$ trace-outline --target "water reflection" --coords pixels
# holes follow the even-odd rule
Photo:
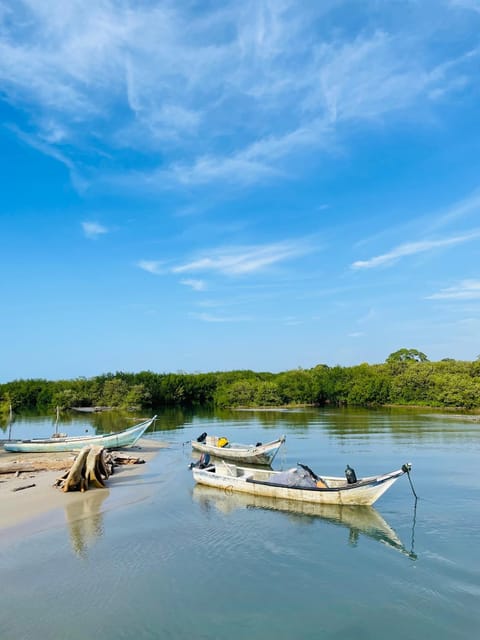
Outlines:
[[[81,499],[73,501],[65,506],[65,514],[70,536],[71,544],[73,549],[76,554],[83,558],[87,557],[88,548],[92,546],[97,540],[104,535],[103,516],[101,509],[102,504],[109,494],[108,490],[102,489],[92,489],[82,495]]]
[[[284,499],[271,498],[238,493],[229,493],[210,487],[195,485],[192,494],[194,498],[204,510],[216,509],[222,513],[227,514],[239,509],[264,509],[284,512],[291,519],[301,524],[313,524],[316,520],[320,519],[332,525],[341,526],[349,529],[348,544],[352,546],[356,546],[361,535],[368,537],[388,546],[415,560],[418,556],[412,550],[408,550],[395,532],[381,515],[371,506],[356,506],[326,505],[310,503],[305,503]]]

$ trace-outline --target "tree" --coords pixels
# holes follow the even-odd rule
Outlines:
[[[129,390],[126,382],[119,378],[115,378],[106,380],[103,386],[102,403],[106,406],[119,407],[123,405]]]
[[[254,399],[255,405],[260,406],[278,406],[282,403],[276,382],[264,381],[259,382],[255,391]]]
[[[151,400],[150,394],[143,384],[136,384],[131,386],[127,394],[124,399],[123,404],[125,407],[140,408],[150,404]]]
[[[386,362],[388,363],[411,362],[427,362],[428,360],[427,356],[423,353],[415,349],[409,349],[403,348],[392,353],[387,357]]]

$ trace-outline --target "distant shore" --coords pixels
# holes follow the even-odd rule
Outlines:
[[[141,457],[146,464],[123,465],[115,468],[115,472],[107,481],[107,488],[103,489],[92,488],[85,492],[71,492],[65,493],[53,486],[56,479],[64,473],[60,470],[48,471],[27,471],[19,473],[0,474],[0,543],[19,539],[47,529],[64,526],[67,511],[70,517],[86,517],[84,506],[106,509],[120,507],[146,498],[145,486],[142,489],[142,477],[148,468],[148,464],[166,444],[152,439],[144,438],[135,447],[120,450],[122,454]],[[0,448],[0,467],[16,462],[19,464],[44,460],[61,463],[73,461],[74,453],[36,454],[7,453]],[[125,478],[132,479],[131,483],[125,483]]]

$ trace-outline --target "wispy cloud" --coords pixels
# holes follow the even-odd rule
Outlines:
[[[433,226],[444,226],[474,214],[480,214],[480,191],[476,190],[465,198],[454,204],[446,211],[435,216],[435,222]]]
[[[180,281],[183,285],[190,287],[195,291],[205,291],[207,288],[206,284],[203,280],[193,279],[185,279]]]
[[[308,148],[332,147],[332,130],[326,119],[322,118],[310,122],[295,129],[266,137],[260,137],[249,145],[236,151],[228,156],[222,153],[198,158],[192,165],[174,165],[170,172],[180,183],[197,184],[207,183],[218,180],[228,180],[236,183],[251,184],[263,179],[282,176],[284,179],[289,177],[287,172],[281,168],[281,161]]]
[[[357,269],[368,269],[383,266],[388,266],[396,262],[401,258],[456,245],[472,240],[480,236],[480,231],[476,230],[468,234],[437,240],[428,240],[402,244],[387,253],[377,256],[367,260],[357,261],[352,264],[352,268]]]
[[[152,274],[156,275],[160,275],[165,273],[165,269],[163,268],[163,264],[161,261],[149,260],[140,260],[137,264],[138,267]]]
[[[427,299],[440,300],[467,300],[480,299],[480,280],[463,280],[453,287],[446,288],[437,293],[427,296]]]
[[[404,114],[420,118],[434,103],[466,88],[476,77],[478,54],[457,33],[455,55],[450,47],[438,47],[438,34],[430,21],[411,19],[416,28],[406,35],[402,21],[392,21],[387,3],[371,13],[369,3],[357,4],[355,20],[343,21],[343,12],[352,10],[348,2],[309,3],[300,10],[293,1],[246,0],[242,2],[208,3],[200,13],[195,3],[129,3],[113,0],[90,3],[19,0],[0,14],[0,79],[3,99],[29,116],[28,143],[69,166],[73,177],[97,167],[99,155],[112,156],[111,164],[105,163],[105,174],[128,174],[129,162],[119,159],[118,148],[138,151],[150,157],[149,168],[161,152],[162,164],[152,170],[130,173],[126,184],[143,180],[164,188],[166,176],[176,185],[202,185],[219,181],[246,185],[292,175],[296,154],[330,152],[351,126],[367,120],[370,126],[383,126],[386,119]],[[438,3],[443,25],[463,6],[478,9],[475,0],[457,0],[456,4]],[[422,13],[422,7],[411,6],[409,11]]]
[[[83,231],[86,237],[91,239],[95,239],[101,235],[108,233],[108,228],[96,222],[91,222],[85,221],[81,223],[82,225]]]
[[[230,275],[242,275],[256,272],[283,261],[304,255],[312,250],[305,242],[298,241],[264,245],[257,245],[245,247],[230,247],[217,249],[209,251],[207,255],[173,268],[172,273],[180,273],[210,271]]]
[[[73,160],[55,144],[64,139],[65,130],[61,127],[48,122],[42,132],[35,135],[30,134],[13,125],[6,126],[25,143],[41,153],[56,160],[65,166],[69,171],[72,183],[79,192],[85,191],[89,183],[81,173]]]

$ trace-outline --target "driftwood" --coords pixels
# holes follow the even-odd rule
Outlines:
[[[97,446],[85,446],[79,453],[69,471],[56,481],[54,486],[59,486],[65,492],[75,490],[86,491],[92,485],[99,488],[105,488],[105,480],[110,474],[105,459],[105,448]]]
[[[111,458],[114,466],[121,465],[140,464],[144,464],[145,460],[138,457],[123,456],[116,454],[111,454]]]
[[[91,447],[86,460],[85,473],[87,484],[90,483],[99,488],[105,488],[105,483],[103,477],[107,478],[110,474],[107,469],[105,461],[105,451],[103,447]]]
[[[31,484],[25,485],[11,489],[12,492],[14,492],[30,488],[37,486],[33,483]]]
[[[65,460],[66,461],[52,460],[47,460],[43,461],[23,462],[13,462],[0,465],[0,475],[5,474],[17,474],[27,472],[36,472],[40,471],[53,470],[55,471],[67,469],[71,466],[71,461]]]
[[[68,492],[70,490],[74,490],[78,489],[83,492],[88,489],[88,484],[85,473],[86,461],[91,447],[87,446],[80,451],[65,479],[61,486],[64,492]]]
[[[119,465],[134,464],[141,464],[146,461],[137,457],[121,456],[117,454],[108,452],[102,447],[98,446],[86,446],[79,453],[69,471],[55,481],[54,486],[58,486],[65,492],[75,490],[86,491],[91,486],[99,488],[106,488],[105,480],[114,473],[114,467]]]

